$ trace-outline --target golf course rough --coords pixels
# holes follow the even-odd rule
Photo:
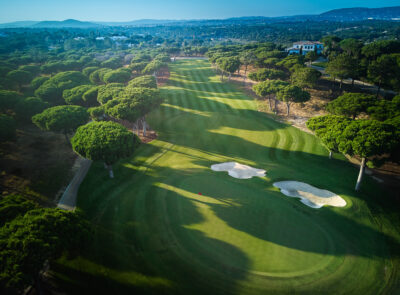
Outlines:
[[[181,60],[170,64],[171,78],[161,92],[166,101],[148,117],[149,124],[159,135],[158,139],[141,146],[132,158],[121,161],[115,165],[115,179],[109,179],[101,163],[94,163],[81,186],[78,197],[78,206],[94,224],[94,235],[84,254],[74,259],[64,257],[51,267],[63,291],[73,294],[188,294],[394,294],[398,277],[398,261],[399,237],[393,220],[386,219],[384,204],[375,200],[385,200],[386,193],[366,176],[362,192],[354,193],[353,188],[358,170],[339,155],[336,160],[329,160],[327,152],[316,137],[274,120],[256,110],[256,102],[231,84],[220,81],[206,60]],[[272,183],[289,179],[299,181],[334,192],[344,198],[348,205],[341,208],[326,206],[318,210],[306,206],[294,198],[285,198]],[[209,168],[213,163],[235,162],[268,170],[267,176],[248,179],[236,179],[225,173],[216,173]]]

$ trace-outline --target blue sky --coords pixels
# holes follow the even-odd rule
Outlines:
[[[0,23],[21,20],[62,20],[70,18],[89,21],[127,21],[146,18],[157,19],[189,19],[222,18],[245,16],[279,16],[301,14],[317,14],[331,9],[347,7],[379,7],[400,5],[399,0],[376,1],[368,0],[361,1],[351,0],[320,1],[316,0],[186,0],[0,0]]]

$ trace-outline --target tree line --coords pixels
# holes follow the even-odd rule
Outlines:
[[[93,52],[81,57],[74,50],[64,55],[56,62],[50,59],[40,63],[33,63],[31,59],[26,59],[27,64],[13,65],[6,59],[2,64],[0,98],[0,138],[2,142],[18,139],[17,128],[23,128],[32,123],[42,130],[64,134],[66,142],[76,154],[88,159],[103,162],[111,178],[115,177],[111,166],[123,158],[130,157],[141,143],[138,135],[140,126],[146,136],[146,115],[161,104],[162,97],[157,86],[157,73],[161,68],[166,67],[171,58],[169,54],[156,50],[143,50],[134,53],[126,52],[122,55],[114,53],[110,55],[103,52]],[[28,196],[9,194],[0,197],[0,293],[19,294],[27,285],[34,285],[40,291],[40,273],[46,261],[50,263],[65,253],[77,254],[90,238],[91,228],[80,212],[68,212],[51,208],[44,208]],[[127,122],[132,126],[132,132],[121,124]]]
[[[336,36],[327,36],[321,39],[325,46],[324,54],[328,59],[326,70],[332,78],[340,81],[340,89],[343,79],[351,78],[353,81],[359,79],[375,84],[378,92],[374,95],[353,92],[344,93],[327,104],[326,109],[331,115],[312,118],[307,123],[307,127],[316,134],[329,151],[329,159],[336,152],[358,157],[360,161],[360,170],[355,189],[359,191],[366,166],[375,167],[381,165],[386,161],[393,161],[399,163],[400,145],[400,96],[391,97],[379,95],[382,86],[398,91],[400,84],[400,41],[394,40],[387,40],[364,44],[359,40],[349,38],[342,40]],[[273,43],[260,43],[243,45],[219,46],[210,49],[207,54],[211,63],[221,74],[221,80],[225,73],[232,74],[242,68],[244,72],[243,78],[259,82],[252,87],[255,94],[261,98],[268,100],[270,111],[277,113],[277,101],[284,102],[287,108],[287,116],[290,112],[290,106],[294,103],[303,103],[310,99],[310,93],[306,90],[314,88],[321,77],[321,72],[305,65],[319,58],[315,52],[310,52],[305,55],[288,55],[280,46]],[[253,68],[251,73],[247,75],[249,67]]]

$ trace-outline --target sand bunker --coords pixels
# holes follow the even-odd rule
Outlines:
[[[254,168],[246,165],[240,164],[236,162],[225,162],[227,163],[223,163],[211,165],[211,169],[215,171],[227,171],[229,175],[235,178],[244,179],[249,179],[256,176],[261,177],[265,176],[266,171],[261,169]]]
[[[287,196],[300,198],[302,203],[310,207],[315,208],[320,208],[326,205],[338,207],[343,207],[347,204],[345,200],[339,196],[327,190],[319,189],[308,184],[302,182],[292,181],[282,181],[280,182],[275,182],[273,185],[278,188],[279,188],[281,192]]]

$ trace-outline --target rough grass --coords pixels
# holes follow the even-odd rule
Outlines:
[[[326,151],[314,136],[270,119],[267,115],[257,112],[254,100],[239,91],[232,84],[221,83],[205,60],[183,60],[170,65],[171,78],[162,91],[166,99],[163,105],[149,117],[150,124],[159,134],[158,139],[141,147],[133,158],[122,161],[115,167],[115,179],[110,180],[101,163],[93,165],[79,192],[78,205],[92,221],[96,229],[91,243],[81,256],[71,260],[65,257],[52,266],[60,289],[72,294],[134,294],[255,294],[379,294],[395,292],[397,280],[399,239],[393,223],[385,217],[398,214],[382,201],[388,194],[367,177],[361,192],[353,192],[358,169],[337,155],[335,160],[329,160]],[[297,200],[285,197],[271,184],[281,180],[297,180],[340,194],[348,204],[345,208],[324,207],[318,210],[307,207]],[[234,161],[267,170],[267,177],[242,180],[210,170],[211,163]]]

